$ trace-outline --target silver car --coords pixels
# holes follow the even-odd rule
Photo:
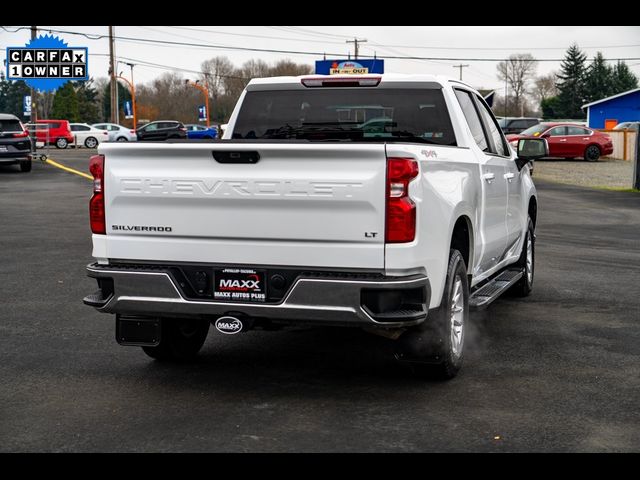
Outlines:
[[[100,123],[98,124],[93,124],[92,126],[99,129],[103,130],[107,130],[109,134],[109,142],[116,142],[137,141],[135,130],[117,124],[109,123]]]

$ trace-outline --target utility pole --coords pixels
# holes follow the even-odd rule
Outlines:
[[[463,77],[463,68],[469,67],[471,65],[465,64],[461,64],[459,65],[454,65],[453,68],[459,68],[460,72],[459,73],[459,80],[462,81]]]
[[[354,59],[358,60],[359,50],[359,44],[362,43],[366,43],[368,39],[362,39],[354,38],[354,40],[349,40],[345,42],[348,43],[353,43],[354,45]]]
[[[113,26],[109,26],[109,63],[110,85],[110,96],[111,118],[111,123],[117,123],[117,113],[118,109],[116,76],[115,59],[115,50]]]
[[[37,114],[37,105],[36,98],[37,90],[32,87],[30,90],[31,102],[31,113],[30,122],[35,123],[38,117]],[[35,39],[37,36],[37,26],[31,26],[31,40]]]

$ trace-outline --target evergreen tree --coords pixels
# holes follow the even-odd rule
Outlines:
[[[558,74],[558,87],[559,91],[558,100],[558,116],[573,119],[580,119],[585,117],[585,112],[580,108],[586,101],[585,82],[586,70],[585,66],[587,55],[579,49],[576,43],[569,48],[561,65],[561,73]]]
[[[0,83],[0,112],[16,115],[23,121],[29,121],[31,117],[25,117],[23,114],[23,101],[25,95],[30,95],[30,88],[22,81],[12,81],[2,80]]]
[[[613,67],[612,76],[611,74],[613,87],[612,95],[620,93],[637,88],[638,86],[638,79],[630,70],[625,62],[620,61]]]
[[[120,116],[120,120],[124,120],[124,101],[131,101],[131,95],[129,89],[124,86],[121,81],[117,81],[118,100],[119,106]],[[104,120],[111,123],[111,113],[110,90],[110,85],[108,82],[104,89],[102,97],[103,104]]]
[[[606,62],[601,52],[598,52],[592,63],[588,68],[585,80],[585,96],[586,102],[593,102],[610,96],[615,94],[612,73],[612,69]]]
[[[100,121],[98,98],[98,93],[92,85],[93,81],[91,78],[89,81],[76,82],[75,86],[78,103],[79,118],[80,118],[82,122],[89,123],[96,123]]]
[[[52,117],[56,119],[67,120],[70,122],[80,122],[78,99],[75,89],[71,82],[68,82],[56,91],[53,102],[52,113]]]
[[[560,113],[559,102],[559,96],[553,96],[545,99],[541,101],[540,106],[542,113],[544,119],[552,119],[561,117]]]

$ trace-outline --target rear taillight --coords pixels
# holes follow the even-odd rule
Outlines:
[[[136,130],[130,130],[130,134],[135,135],[136,134]]]
[[[90,212],[90,224],[92,233],[97,234],[106,234],[104,191],[104,165],[105,159],[104,155],[95,155],[90,158],[89,169],[93,177],[93,194],[90,200],[89,208]]]
[[[28,137],[29,135],[27,131],[25,131],[18,133],[14,133],[13,136],[15,138],[21,138]]]
[[[409,183],[419,175],[419,168],[416,160],[408,158],[388,158],[387,163],[386,212],[386,233],[385,237],[387,243],[406,243],[411,242],[415,239],[416,229],[416,206],[409,196]]]

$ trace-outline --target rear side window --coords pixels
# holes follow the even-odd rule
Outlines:
[[[19,121],[17,120],[0,120],[0,132],[22,132],[23,130],[21,125]]]
[[[470,93],[456,89],[455,93],[471,131],[473,137],[480,149],[486,152],[490,151],[489,145],[483,129],[481,121],[472,99]]]
[[[480,98],[476,96],[478,107],[486,128],[492,140],[493,145],[492,148],[492,152],[501,156],[506,156],[507,148],[500,129],[497,124],[492,114],[484,102]]]
[[[590,135],[591,133],[590,131],[584,128],[578,127],[569,126],[568,128],[567,126],[567,135],[580,135],[578,136]]]
[[[244,99],[234,128],[233,139],[302,139],[312,141],[408,142],[455,146],[456,142],[449,114],[441,89],[351,88],[312,88],[299,90],[248,91]]]
[[[560,127],[556,127],[552,129],[548,132],[550,136],[566,136],[566,127],[562,126]]]

